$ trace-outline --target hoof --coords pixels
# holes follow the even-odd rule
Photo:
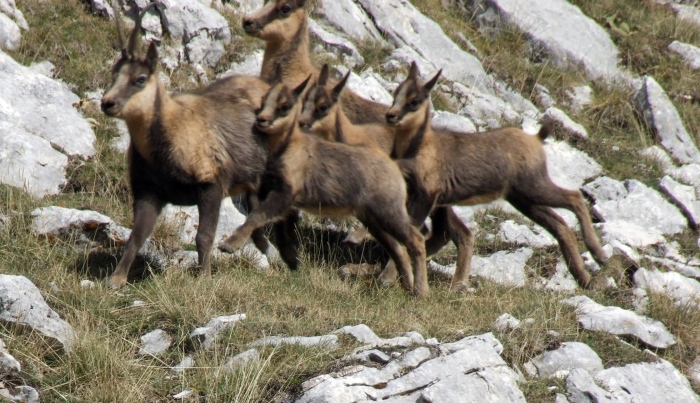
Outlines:
[[[126,285],[127,281],[125,277],[121,276],[117,276],[113,275],[107,281],[108,286],[115,290],[118,290],[122,288]]]
[[[235,251],[229,244],[224,242],[224,243],[219,244],[217,247],[221,252],[232,254],[236,252]]]
[[[475,288],[471,287],[470,288],[468,284],[462,283],[458,283],[456,284],[452,284],[450,290],[451,292],[460,294],[473,293],[475,292]]]
[[[354,231],[347,235],[343,242],[343,243],[350,244],[358,246],[363,244],[364,242],[372,239],[371,235],[368,232],[365,228],[361,228]]]

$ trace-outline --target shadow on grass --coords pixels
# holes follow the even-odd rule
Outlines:
[[[71,268],[83,276],[98,280],[103,280],[112,275],[123,252],[123,248],[118,249],[106,249],[92,250],[78,259]],[[163,270],[164,266],[163,262],[150,254],[143,255],[139,254],[135,259],[129,271],[128,282],[139,282]]]

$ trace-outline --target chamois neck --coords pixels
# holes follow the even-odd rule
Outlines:
[[[309,50],[309,42],[308,18],[305,14],[303,20],[295,34],[291,36],[282,37],[280,41],[272,40],[267,41],[261,71],[261,78],[268,82],[272,81],[275,74],[275,69],[278,64],[282,67],[283,82],[295,82],[303,80],[310,74],[316,72],[311,62]]]
[[[130,99],[123,113],[123,118],[126,123],[129,130],[131,139],[137,150],[144,158],[149,159],[153,148],[153,131],[160,131],[164,130],[165,125],[163,121],[164,115],[163,111],[170,106],[173,101],[158,78],[153,76],[154,83],[145,88]]]
[[[431,109],[427,106],[422,119],[416,119],[416,122],[406,124],[401,127],[396,128],[394,144],[392,154],[392,158],[399,159],[415,157],[424,141],[433,135],[431,124]]]
[[[297,135],[298,130],[297,128],[298,124],[296,119],[289,125],[282,127],[278,130],[274,132],[267,133],[268,156],[276,156],[282,154],[286,149],[293,137]]]

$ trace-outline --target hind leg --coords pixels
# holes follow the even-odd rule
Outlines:
[[[197,207],[199,214],[199,223],[195,239],[198,253],[198,261],[202,275],[207,276],[211,275],[211,268],[210,264],[212,244],[213,244],[219,218],[221,202],[221,188],[217,186],[207,186],[200,191]]]
[[[414,283],[413,274],[410,267],[410,260],[404,248],[396,240],[383,230],[380,224],[374,220],[362,220],[364,224],[375,238],[387,251],[392,259],[396,264],[398,271],[397,277],[401,280],[402,287],[408,292],[412,292]]]
[[[472,255],[473,257],[474,239],[473,234],[469,228],[461,221],[451,208],[447,208],[446,212],[448,223],[448,228],[451,239],[457,248],[457,261],[455,274],[453,278],[451,287],[453,291],[463,292],[469,289]]]
[[[298,220],[298,211],[292,210],[283,221],[274,224],[275,237],[281,258],[291,270],[297,270],[298,266],[298,255],[297,251],[298,247],[298,240],[295,232],[296,224]]]
[[[560,216],[555,213],[550,207],[539,205],[532,205],[512,197],[508,197],[508,201],[518,210],[551,233],[557,240],[570,272],[582,288],[587,288],[590,282],[591,277],[584,267],[583,261],[579,253],[575,235]]]

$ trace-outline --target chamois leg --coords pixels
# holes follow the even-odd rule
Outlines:
[[[229,238],[219,245],[219,249],[224,252],[232,253],[241,248],[255,230],[261,228],[266,224],[283,218],[289,213],[292,208],[293,202],[292,195],[285,192],[274,191],[270,193],[262,204],[248,216],[244,224],[239,227]]]
[[[217,186],[209,185],[201,189],[197,206],[199,214],[199,223],[195,240],[198,253],[198,262],[202,276],[211,276],[211,251],[215,236],[220,213],[221,201],[221,189]]]
[[[112,276],[109,278],[108,283],[113,289],[120,289],[126,284],[130,268],[138,252],[152,232],[158,217],[165,203],[161,200],[154,197],[148,198],[139,198],[135,200],[133,205],[134,215],[134,222],[132,230],[126,245],[124,253],[118,264],[116,269]]]
[[[451,208],[446,208],[446,214],[449,234],[457,249],[457,261],[455,274],[453,278],[451,287],[453,291],[463,292],[468,290],[470,282],[471,262],[473,254],[474,242],[473,232],[465,225]]]
[[[274,228],[276,241],[279,252],[282,259],[288,266],[292,270],[298,270],[298,256],[297,251],[298,243],[298,239],[295,232],[296,224],[298,220],[298,211],[292,210],[283,221],[274,224]]]
[[[562,218],[553,211],[551,207],[540,205],[532,205],[512,197],[506,199],[518,210],[551,233],[557,240],[569,270],[582,288],[587,288],[591,280],[591,276],[586,270],[579,252],[575,235]]]
[[[260,228],[253,231],[251,237],[253,242],[257,249],[261,251],[263,254],[267,255],[269,251],[270,244],[268,240],[265,236],[264,228]],[[259,200],[257,196],[254,192],[246,192],[246,201],[248,214],[258,208],[260,204]]]
[[[411,261],[406,252],[406,249],[401,246],[398,241],[384,231],[376,220],[361,220],[375,238],[387,251],[391,257],[392,261],[397,262],[398,270],[400,276],[397,274],[401,281],[402,287],[408,292],[412,292],[414,287],[414,278],[413,273],[411,270]]]

